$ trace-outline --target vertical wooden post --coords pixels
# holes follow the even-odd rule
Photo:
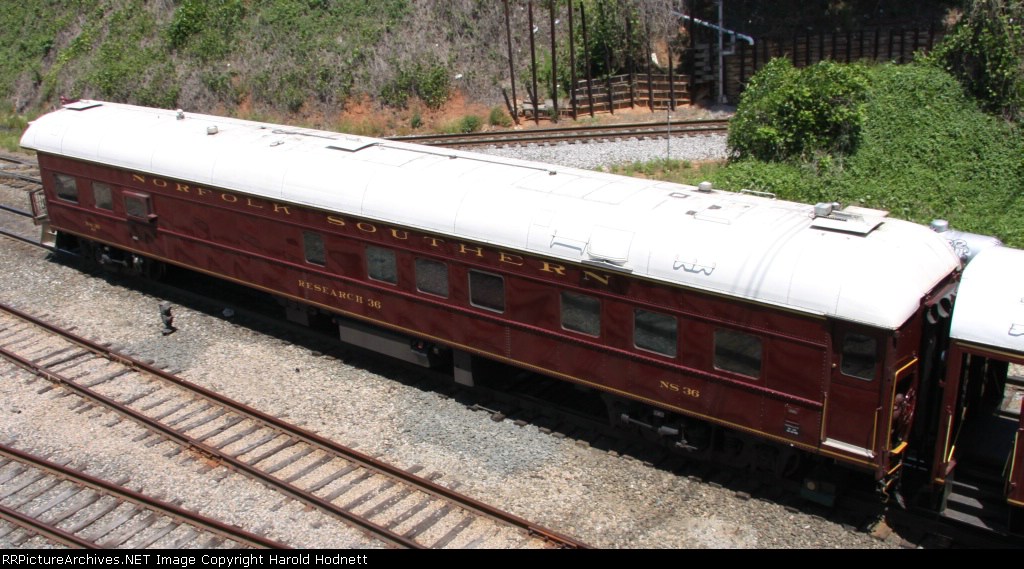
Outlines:
[[[504,0],[505,21],[510,78],[512,93],[512,103],[510,106],[510,112],[514,121],[517,126],[519,125],[519,118],[516,110],[517,101],[515,81],[515,75],[511,40],[510,25],[510,17],[509,13],[508,0]]]
[[[752,60],[751,75],[756,74],[759,68],[758,63],[758,53],[759,43],[763,43],[764,39],[758,39],[756,43],[752,47]]]
[[[683,26],[687,33],[689,45],[686,59],[683,66],[689,78],[687,95],[690,101],[693,102],[696,94],[695,86],[696,66],[697,29],[692,20],[688,22],[684,21]],[[698,0],[688,0],[689,6],[688,13],[692,15],[698,13]],[[670,71],[670,108],[674,108],[674,81],[671,76],[674,71]],[[671,45],[669,45],[669,58],[671,59]],[[671,61],[668,68],[672,69]]]
[[[809,67],[811,64],[811,42],[810,44],[811,37],[809,33],[806,33],[804,39],[805,55],[804,59],[805,63],[805,67]]]
[[[629,79],[630,107],[635,107],[635,78],[634,59],[633,55],[634,51],[631,18],[627,11],[626,20],[626,27],[627,71]]]
[[[528,21],[530,42],[531,60],[532,92],[530,93],[532,101],[535,124],[539,124],[538,89],[537,85],[536,64],[534,33],[533,4],[532,0],[528,1]]]
[[[846,35],[846,47],[845,62],[850,64],[852,56],[852,47],[851,36],[852,34],[850,30],[847,30]]]
[[[551,80],[553,107],[552,122],[558,122],[559,117],[558,94],[557,65],[557,56],[555,26],[555,0],[551,0],[549,6],[549,21],[551,48]]]
[[[581,18],[581,23],[584,42],[584,52],[586,76],[588,103],[591,117],[594,117],[594,104],[592,88],[592,77],[590,51],[589,39],[587,31],[585,9],[584,5],[581,0],[580,4]]]
[[[746,48],[745,49],[746,43],[744,42],[739,42],[739,49],[738,59],[739,67],[739,88],[741,91],[745,82],[745,78]]]
[[[573,14],[574,10],[572,4],[572,0],[568,0],[568,21],[570,41],[569,40],[570,52],[570,74],[571,78],[570,95],[570,100],[573,120],[578,119],[578,110],[576,93],[577,79],[576,74],[575,51],[575,42]]]
[[[645,31],[646,51],[645,55],[647,83],[648,97],[648,104],[649,108],[653,113],[654,109],[653,84],[651,54],[653,53],[651,47],[649,23],[645,20]]]
[[[874,61],[878,61],[879,57],[880,43],[880,28],[876,28],[875,33],[874,57]]]
[[[614,115],[614,103],[612,90],[611,57],[611,49],[608,43],[608,38],[606,34],[603,39],[603,49],[605,60],[605,79],[609,112]],[[604,11],[604,4],[598,3],[599,15],[599,20],[605,21],[606,15]]]

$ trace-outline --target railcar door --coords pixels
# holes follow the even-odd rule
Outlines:
[[[130,191],[123,191],[123,197],[124,207],[132,239],[136,246],[150,253],[157,234],[157,216],[153,210],[152,197],[148,194]]]
[[[877,330],[845,323],[836,323],[833,329],[832,346],[832,372],[825,395],[825,415],[823,419],[821,444],[828,450],[854,456],[856,460],[870,464],[876,464],[876,437],[881,419],[882,372],[884,359],[884,334]]]

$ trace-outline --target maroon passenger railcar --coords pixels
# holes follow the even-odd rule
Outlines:
[[[489,358],[600,391],[615,419],[656,433],[692,452],[714,452],[739,463],[781,471],[800,450],[871,473],[887,489],[904,466],[921,391],[939,390],[928,346],[940,346],[961,263],[944,238],[921,226],[885,217],[884,212],[826,204],[807,206],[760,196],[677,185],[312,130],[89,101],[72,104],[33,123],[21,143],[39,152],[49,229],[83,247],[102,262],[142,273],[158,270],[161,263],[182,266],[257,288],[284,299],[294,320],[316,311],[338,316],[341,338],[412,361],[427,362],[432,354],[452,354],[456,382],[473,384],[472,357]]]

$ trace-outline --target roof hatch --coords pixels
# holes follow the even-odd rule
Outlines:
[[[866,235],[883,223],[883,218],[888,212],[851,206],[841,211],[836,211],[839,205],[838,203],[819,203],[814,206],[811,227],[821,229],[849,233],[859,235]],[[875,216],[870,213],[877,213]]]

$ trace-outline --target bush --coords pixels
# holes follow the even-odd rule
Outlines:
[[[863,107],[867,85],[864,69],[858,65],[846,65],[825,61],[801,70],[794,68],[788,59],[774,59],[753,76],[741,99],[729,131],[728,144],[738,157],[751,157],[768,161],[810,156],[817,152],[847,154],[855,151],[864,119]]]
[[[506,109],[497,106],[491,108],[488,117],[488,122],[491,126],[510,127],[513,123],[512,118],[507,113]]]
[[[862,68],[870,86],[866,93],[860,143],[853,154],[842,157],[815,155],[782,163],[749,159],[735,160],[712,176],[717,188],[769,190],[784,199],[803,202],[834,201],[888,210],[893,216],[924,223],[936,218],[947,218],[955,228],[999,237],[1012,246],[1024,246],[1024,225],[1017,214],[1024,206],[1024,137],[1019,129],[981,111],[950,74],[933,66],[913,64]]]
[[[1009,120],[1019,120],[1024,109],[1024,13],[1024,3],[1001,0],[974,0],[968,3],[967,12],[950,35],[945,37],[926,60],[948,71],[958,79],[968,93],[978,99],[987,111],[1001,114]]]
[[[384,104],[395,107],[404,108],[411,94],[416,94],[430,109],[438,109],[445,103],[450,95],[450,81],[448,70],[437,62],[430,63],[416,62],[412,67],[406,68],[399,67],[395,77],[384,86],[380,93],[380,97]]]
[[[458,124],[459,133],[470,133],[479,131],[483,125],[483,120],[481,117],[474,115],[467,115],[461,118]]]

